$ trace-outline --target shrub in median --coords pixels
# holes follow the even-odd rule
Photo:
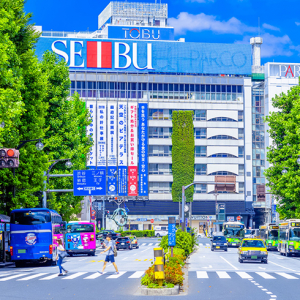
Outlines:
[[[125,231],[118,231],[116,232],[121,233],[122,237],[130,235],[135,235],[137,237],[154,237],[154,230],[129,230]]]

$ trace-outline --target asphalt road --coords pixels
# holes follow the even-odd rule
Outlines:
[[[119,250],[116,261],[121,275],[115,276],[113,266],[109,263],[105,274],[101,275],[97,272],[102,269],[104,257],[98,250],[96,257],[88,257],[83,255],[66,258],[64,266],[69,272],[67,276],[57,277],[59,267],[29,266],[19,269],[12,267],[0,269],[0,299],[27,299],[37,300],[44,299],[82,299],[117,298],[128,299],[144,297],[139,294],[140,279],[153,260],[153,248],[158,244],[158,238],[140,239],[140,248],[131,250]],[[237,248],[229,248],[228,252],[218,251],[211,252],[209,239],[199,239],[198,248],[191,257],[189,265],[188,294],[179,297],[189,299],[200,299],[224,300],[228,299],[259,300],[279,299],[286,300],[300,299],[300,257],[284,257],[275,252],[269,252],[268,264],[254,263],[246,263],[240,264],[238,261]],[[162,297],[146,297],[148,299],[158,299]],[[165,300],[172,297],[163,297]]]

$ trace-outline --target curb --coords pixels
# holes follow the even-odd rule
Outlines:
[[[163,296],[178,295],[179,293],[179,285],[178,285],[173,288],[159,288],[157,289],[153,288],[141,287],[141,293],[142,295],[153,296]]]
[[[0,263],[0,268],[3,268],[14,264],[14,262],[9,262],[5,263]]]

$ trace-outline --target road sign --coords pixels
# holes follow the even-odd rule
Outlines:
[[[73,184],[74,196],[81,196],[96,195],[94,196],[101,195],[106,195],[106,171],[104,170],[74,170],[73,173]]]
[[[169,217],[168,220],[168,246],[170,247],[174,247],[176,244],[176,221],[175,217]]]
[[[237,221],[240,221],[241,219],[241,217],[239,216],[237,216]]]
[[[154,219],[151,219],[150,222],[153,223],[154,223]]]
[[[94,210],[92,210],[91,215],[94,216],[96,215],[96,211]]]
[[[96,216],[92,215],[91,218],[91,220],[96,220]]]

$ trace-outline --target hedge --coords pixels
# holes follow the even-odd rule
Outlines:
[[[117,231],[115,232],[121,233],[122,237],[130,235],[133,235],[137,237],[154,237],[155,235],[155,234],[154,230],[129,230],[125,231]]]

